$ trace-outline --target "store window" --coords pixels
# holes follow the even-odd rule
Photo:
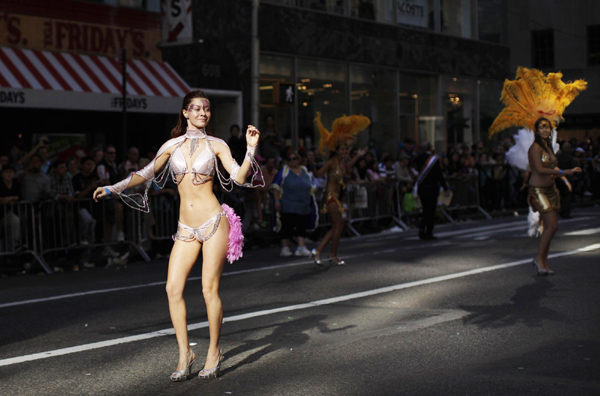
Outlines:
[[[314,125],[315,113],[320,112],[323,125],[329,130],[335,119],[349,112],[348,93],[348,68],[347,64],[299,59],[297,63],[298,67],[298,78],[297,82],[298,96],[298,132],[300,141],[307,147],[317,147],[320,136]]]
[[[468,38],[472,38],[472,4],[471,0],[440,0],[440,6],[441,14],[440,18],[441,22],[441,31],[446,34]]]
[[[443,150],[444,146],[444,135],[442,131],[442,117],[436,113],[437,85],[437,76],[425,76],[409,74],[400,74],[400,80],[399,103],[400,141],[420,144],[427,142],[434,144],[436,150]]]
[[[446,119],[446,138],[447,146],[453,146],[456,148],[463,144],[470,146],[473,142],[479,140],[479,136],[474,136],[475,130],[474,123],[480,117],[475,115],[478,106],[476,103],[475,81],[471,79],[463,77],[456,77],[442,76],[442,104]]]
[[[503,44],[507,44],[507,37],[505,27],[505,19],[503,16],[507,11],[505,10],[506,4],[506,0],[477,0],[478,14],[478,36],[480,40]]]
[[[488,140],[489,129],[499,113],[503,110],[504,106],[500,100],[503,87],[503,82],[498,80],[481,80],[478,82],[479,92],[479,105],[480,133],[479,140],[484,142]]]
[[[536,68],[554,68],[554,34],[553,30],[549,29],[547,30],[534,30],[531,32],[532,36],[532,48],[533,66]]]
[[[588,54],[588,65],[600,65],[600,25],[587,26],[587,32]]]
[[[398,128],[396,124],[397,104],[395,98],[397,73],[394,71],[371,68],[351,66],[351,113],[363,115],[372,120],[368,132],[363,132],[357,136],[357,146],[363,147],[368,145],[376,148],[381,152],[389,150],[389,142],[399,142]],[[391,155],[395,154],[392,149]]]
[[[260,55],[260,79],[259,84],[260,114],[259,127],[262,131],[265,127],[267,117],[273,117],[274,127],[283,136],[285,146],[291,146],[291,141],[294,119],[294,105],[295,95],[292,95],[292,100],[286,100],[287,97],[285,91],[294,87],[293,66],[293,58]]]

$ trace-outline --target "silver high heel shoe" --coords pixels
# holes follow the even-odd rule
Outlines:
[[[343,260],[341,260],[336,257],[334,258],[330,258],[329,261],[336,264],[341,266],[342,265],[346,265],[346,262]]]
[[[210,369],[203,369],[199,371],[198,377],[202,379],[207,379],[216,378],[219,376],[221,363],[224,359],[223,352],[220,348],[219,350],[219,358],[218,362],[216,366]]]
[[[537,275],[540,276],[548,275],[550,273],[547,270],[540,268],[535,258],[532,261],[532,265],[536,270],[537,268]]]
[[[187,380],[189,377],[191,372],[191,368],[195,360],[195,355],[192,351],[192,353],[185,369],[183,370],[174,371],[171,375],[170,378],[172,382],[179,382]]]
[[[309,258],[313,258],[316,265],[321,266],[322,266],[322,262],[320,258],[320,254],[316,249],[312,249]]]

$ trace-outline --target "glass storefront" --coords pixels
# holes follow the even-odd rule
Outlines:
[[[289,84],[293,85],[294,78],[293,73],[293,58],[262,55],[260,61],[260,81],[259,85],[260,113],[260,123],[259,128],[264,129],[266,116],[273,116],[275,124],[275,129],[279,131],[284,139],[287,146],[291,145],[291,139],[294,126],[294,109],[293,104],[280,103],[279,96],[279,90],[282,85]]]
[[[320,138],[314,127],[314,119],[317,112],[321,112],[321,121],[329,131],[335,119],[349,112],[348,65],[343,63],[338,63],[297,59],[298,71],[297,83],[298,91],[298,136],[305,146],[309,147]]]
[[[358,135],[357,144],[361,147],[369,145],[375,145],[377,140],[387,142],[399,140],[396,111],[398,105],[396,100],[397,84],[397,75],[395,71],[355,66],[351,66],[351,114],[360,114],[368,117],[372,121],[369,130]]]
[[[479,141],[487,141],[489,129],[495,119],[505,106],[500,102],[500,98],[503,86],[503,82],[494,80],[480,80],[478,83],[479,92],[480,118],[480,137]],[[512,131],[504,133],[511,134]],[[502,137],[502,134],[495,136]]]
[[[451,145],[456,146],[463,143],[470,145],[474,142],[479,140],[479,137],[474,135],[475,125],[480,116],[477,112],[476,99],[477,94],[476,81],[472,79],[464,77],[460,77],[442,76],[442,108],[445,114],[446,122],[446,133],[447,145]]]
[[[263,121],[268,114],[275,118],[275,126],[284,138],[286,146],[316,148],[320,137],[314,125],[315,114],[320,111],[323,125],[329,129],[336,118],[346,114],[361,114],[370,118],[372,123],[367,131],[358,135],[357,146],[372,146],[380,153],[386,151],[395,156],[397,144],[408,139],[417,144],[428,142],[433,144],[437,152],[444,152],[448,146],[476,143],[487,139],[487,130],[502,107],[499,99],[503,81],[485,80],[476,80],[472,78],[408,73],[394,69],[371,67],[347,63],[268,55],[262,55],[260,66],[260,116]],[[287,91],[295,90],[296,96],[292,102],[286,103],[282,93],[285,86]]]
[[[400,124],[400,140],[405,141],[409,139],[413,142],[419,144],[426,142],[432,143],[437,150],[443,149],[445,137],[442,128],[443,117],[438,115],[436,102],[437,96],[437,76],[428,76],[400,73],[400,80],[399,102]]]

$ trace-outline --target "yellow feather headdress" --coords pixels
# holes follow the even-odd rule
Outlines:
[[[321,137],[319,144],[319,150],[324,153],[326,148],[334,152],[340,144],[347,144],[354,140],[354,136],[369,126],[372,122],[366,117],[361,115],[347,116],[340,117],[334,120],[331,132],[328,131],[323,125],[321,121],[321,113],[317,112],[314,121],[316,126],[319,130]]]
[[[547,118],[552,123],[552,127],[556,128],[559,122],[563,120],[562,115],[567,106],[572,102],[579,93],[587,88],[587,82],[581,79],[571,83],[565,83],[561,80],[563,75],[559,72],[545,75],[541,70],[518,67],[515,80],[505,80],[502,94],[500,99],[506,107],[502,111],[495,120],[489,130],[490,137],[496,133],[513,126],[534,130],[536,121],[542,117]]]

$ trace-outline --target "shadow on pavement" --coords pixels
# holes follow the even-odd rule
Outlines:
[[[510,326],[520,323],[524,324],[530,327],[540,327],[543,321],[551,320],[556,321],[567,322],[566,318],[558,312],[549,308],[545,307],[540,304],[542,300],[548,297],[548,293],[554,288],[554,284],[550,281],[548,277],[537,277],[536,282],[525,285],[517,289],[515,294],[511,299],[511,303],[503,304],[494,306],[486,305],[460,305],[459,308],[471,313],[463,318],[463,324],[468,325],[476,325],[482,328],[497,328]]]
[[[242,341],[242,345],[230,350],[224,352],[227,359],[248,351],[258,349],[258,350],[233,366],[229,366],[221,372],[225,375],[244,365],[256,362],[268,354],[280,349],[287,349],[297,347],[306,344],[311,337],[304,332],[312,329],[316,329],[323,333],[333,333],[355,327],[352,325],[334,329],[330,329],[327,324],[322,321],[328,317],[325,315],[313,315],[289,321],[282,322],[266,326],[239,331],[229,334],[238,334],[250,331],[254,332],[258,330],[273,328],[273,332],[265,337],[255,340]]]

